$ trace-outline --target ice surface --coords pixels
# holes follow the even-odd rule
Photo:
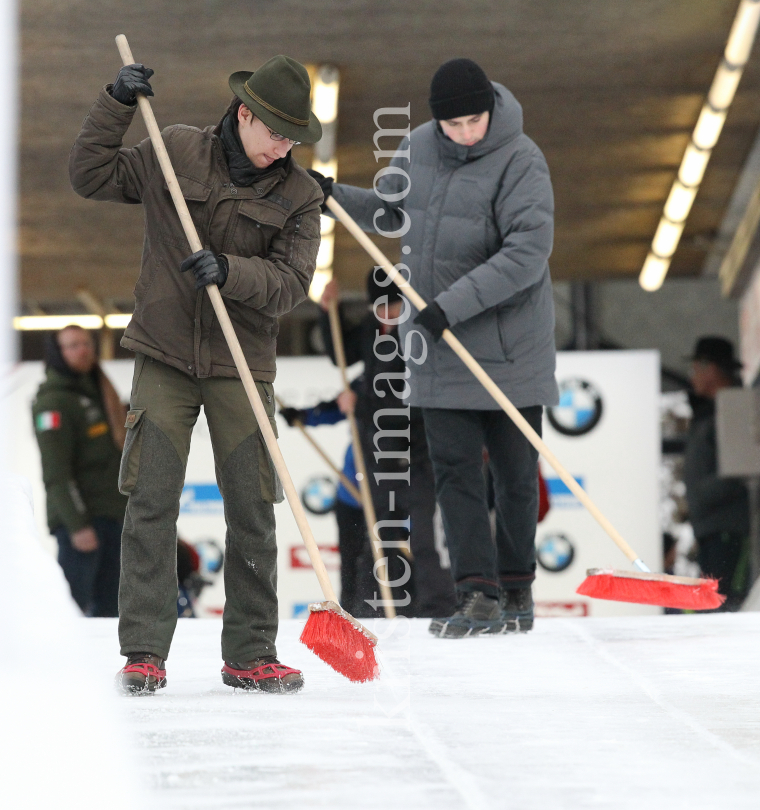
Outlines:
[[[168,665],[168,687],[156,696],[120,699],[147,788],[154,791],[161,810],[199,810],[267,807],[363,810],[367,808],[514,808],[521,810],[732,808],[760,807],[760,614],[541,620],[529,635],[453,640],[430,638],[424,621],[369,622],[379,636],[384,676],[373,684],[353,685],[325,666],[297,641],[303,621],[282,622],[278,644],[281,661],[304,670],[307,688],[296,697],[237,692],[220,683],[219,620],[180,620]],[[116,670],[120,665],[114,620],[81,620],[100,662]]]
[[[3,581],[0,593],[0,807],[4,810],[41,810],[45,808],[88,810],[126,810],[140,804],[144,797],[132,788],[130,760],[131,753],[125,744],[124,724],[117,715],[120,705],[108,685],[112,675],[108,659],[94,653],[87,633],[91,629],[72,600],[68,586],[57,563],[38,543],[28,480],[0,471],[0,502]]]

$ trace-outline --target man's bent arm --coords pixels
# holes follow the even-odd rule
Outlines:
[[[77,194],[88,199],[134,204],[141,203],[143,189],[150,180],[158,165],[149,138],[143,141],[135,147],[127,149],[122,147],[123,138],[138,108],[119,103],[104,87],[91,108],[71,151],[69,161],[69,174],[72,187]]]
[[[285,314],[306,299],[315,268],[320,241],[320,193],[289,217],[285,225],[272,240],[269,253],[266,257],[243,257],[224,254],[229,266],[229,272],[221,292],[224,297],[241,302],[269,316],[278,317]]]

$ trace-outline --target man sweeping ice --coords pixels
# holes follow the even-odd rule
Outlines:
[[[454,59],[441,66],[432,79],[430,103],[433,120],[416,129],[403,141],[391,163],[399,173],[386,173],[377,183],[378,193],[336,183],[313,172],[324,193],[335,198],[364,230],[401,233],[404,259],[411,271],[411,283],[429,305],[413,320],[433,339],[424,364],[409,363],[410,404],[422,408],[459,604],[453,616],[432,620],[429,631],[438,636],[453,638],[533,627],[532,583],[535,576],[535,535],[538,509],[537,452],[440,336],[449,327],[539,434],[543,407],[556,404],[554,313],[548,261],[553,241],[553,195],[547,165],[538,147],[522,132],[522,108],[505,86],[489,81],[480,66],[468,59]],[[496,540],[491,533],[482,458],[486,447],[495,490]],[[416,327],[406,321],[400,325],[401,342]]]
[[[184,126],[169,127],[162,134],[204,249],[188,256],[188,243],[150,140],[127,150],[121,142],[137,110],[135,94],[153,95],[149,80],[154,72],[137,63],[122,68],[114,84],[103,89],[88,115],[71,153],[70,172],[73,189],[85,198],[144,205],[146,226],[142,270],[135,290],[136,308],[121,345],[137,353],[120,479],[121,492],[129,495],[122,545],[122,573],[119,599],[121,652],[128,660],[118,680],[126,693],[152,692],[166,684],[165,664],[176,623],[176,524],[192,430],[202,405],[208,421],[227,524],[224,625],[222,633],[223,681],[230,686],[281,692],[295,692],[303,686],[302,673],[277,662],[275,642],[278,624],[274,504],[283,499],[280,484],[205,287],[213,283],[220,289],[248,366],[272,420],[274,413],[275,344],[278,318],[306,299],[318,252],[320,190],[289,154],[294,143],[319,141],[322,127],[310,110],[310,81],[303,65],[278,55],[257,70],[234,73],[228,81],[235,96],[220,124],[202,130]]]

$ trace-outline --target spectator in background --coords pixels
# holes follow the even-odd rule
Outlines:
[[[120,562],[120,539],[127,498],[118,492],[118,473],[124,441],[126,412],[110,382],[97,363],[93,335],[80,327],[71,325],[48,337],[45,348],[46,378],[39,388],[32,407],[35,432],[41,454],[43,477],[46,490],[48,526],[58,540],[58,560],[69,583],[73,598],[86,616],[117,617]]]
[[[435,546],[433,522],[436,504],[434,479],[421,408],[410,407],[407,415],[402,414],[406,402],[398,395],[405,390],[405,362],[398,354],[389,359],[387,346],[377,350],[376,341],[385,336],[393,339],[392,345],[397,345],[399,332],[396,323],[400,318],[403,306],[401,292],[381,268],[372,268],[367,275],[368,312],[359,324],[353,326],[340,318],[347,365],[364,362],[364,372],[352,388],[355,394],[354,406],[377,521],[410,521],[410,531],[386,525],[381,532],[383,541],[409,541],[412,559],[410,584],[392,587],[397,611],[401,615],[430,618],[450,614],[455,606],[454,584],[449,569],[442,568],[440,556]],[[336,362],[328,312],[330,304],[339,294],[337,282],[334,278],[325,288],[320,303],[323,312],[320,323],[327,354]],[[384,548],[390,581],[403,580],[409,562],[402,560],[403,549]],[[398,480],[378,476],[408,472],[409,484],[399,485]],[[372,558],[368,556],[361,570],[372,570]],[[411,599],[407,605],[401,603],[407,598]]]
[[[699,548],[698,559],[703,574],[719,579],[719,591],[728,598],[721,610],[733,611],[739,608],[748,590],[748,551],[749,517],[748,491],[741,480],[718,477],[715,412],[715,398],[721,389],[741,384],[736,375],[741,366],[734,356],[733,343],[721,337],[707,336],[697,340],[692,361],[690,400],[693,414],[686,442],[683,474],[690,519]]]
[[[338,544],[341,561],[341,605],[354,616],[363,617],[372,615],[361,600],[372,597],[371,554],[362,507],[341,482],[337,489],[334,509],[338,532]],[[300,422],[304,427],[313,427],[324,424],[335,424],[345,419],[348,411],[355,403],[344,390],[334,400],[322,402],[310,408],[300,409],[289,407],[281,408],[280,413],[291,428]],[[356,477],[353,445],[349,444],[344,457],[343,475],[359,489],[360,485]],[[360,564],[369,560],[369,570],[361,577]]]

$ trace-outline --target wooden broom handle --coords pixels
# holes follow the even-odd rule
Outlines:
[[[385,618],[394,618],[396,614],[392,592],[388,584],[387,564],[380,562],[383,558],[380,538],[376,526],[376,516],[365,462],[361,444],[358,425],[352,409],[347,415],[350,427],[356,467],[359,474],[361,500],[374,561],[377,565],[378,574],[377,579],[384,604]],[[336,360],[341,372],[344,391],[351,392],[350,384],[347,375],[347,370],[337,298],[330,302],[328,310],[333,344]]]
[[[639,569],[645,571],[649,570],[631,547],[592,501],[584,490],[563,466],[540,437],[496,384],[449,329],[443,331],[443,338],[513,421],[521,432],[554,470],[565,484],[591,514],[630,561]],[[360,244],[397,285],[419,312],[426,307],[426,303],[397,270],[394,266],[331,194],[326,201],[327,206]]]
[[[319,444],[308,431],[303,423],[299,420],[294,420],[293,425],[297,427],[306,440],[310,443],[312,447],[320,456],[327,465],[339,478],[341,482],[357,503],[361,503],[361,495],[354,485],[337,466]],[[275,395],[275,399],[278,405],[282,409],[286,408],[279,397]]]
[[[338,600],[327,573],[298,495],[281,453],[264,406],[259,395],[218,289],[216,285],[207,285],[206,289],[222,329],[250,403],[278,474],[315,572],[326,599],[338,604]],[[176,177],[149,101],[143,94],[137,93],[137,100],[156,154],[192,252],[196,252],[203,249]],[[124,65],[135,64],[134,60],[125,35],[117,35],[116,43]]]

